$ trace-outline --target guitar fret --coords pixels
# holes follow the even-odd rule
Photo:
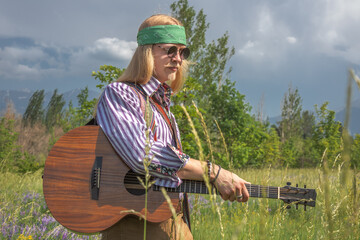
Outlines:
[[[280,187],[278,187],[278,197],[276,198],[280,199]]]
[[[166,188],[167,191],[173,193],[173,192],[177,192],[205,194],[210,194],[216,193],[214,194],[219,194],[218,190],[212,184],[210,189],[208,189],[204,181],[183,180],[183,182],[179,187],[175,188]],[[280,199],[283,191],[284,190],[280,187],[264,186],[258,185],[247,184],[245,185],[249,193],[250,197]],[[155,191],[159,191],[160,187],[154,184],[153,189]]]

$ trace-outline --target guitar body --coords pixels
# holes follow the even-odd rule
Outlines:
[[[58,140],[51,150],[45,164],[43,180],[43,190],[46,203],[51,213],[57,221],[67,228],[77,232],[92,233],[102,231],[112,226],[128,214],[145,215],[145,195],[131,190],[131,184],[126,184],[124,179],[131,171],[115,151],[99,126],[83,126],[70,131]],[[148,189],[147,221],[154,222],[163,222],[172,216],[169,206],[162,194]],[[179,202],[179,193],[168,193],[173,205],[177,210]]]

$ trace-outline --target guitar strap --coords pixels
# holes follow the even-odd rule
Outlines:
[[[130,86],[133,91],[137,94],[140,100],[141,109],[143,114],[143,117],[150,116],[151,121],[150,122],[150,128],[154,135],[154,140],[157,140],[156,132],[154,132],[155,127],[156,127],[155,123],[155,119],[153,111],[151,107],[146,108],[147,100],[149,99],[149,101],[158,111],[165,121],[169,128],[172,133],[173,137],[174,138],[178,149],[182,152],[182,147],[181,142],[176,130],[175,124],[175,120],[173,116],[167,113],[166,109],[154,98],[152,96],[149,98],[143,88],[139,85],[135,83],[131,82],[122,82]],[[184,193],[183,196],[182,205],[183,219],[188,226],[191,232],[190,214],[189,210],[187,193]],[[95,117],[89,121],[86,125],[98,125]],[[146,110],[149,109],[150,113],[151,114],[147,115]]]

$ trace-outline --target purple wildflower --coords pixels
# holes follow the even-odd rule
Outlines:
[[[56,222],[56,221],[53,217],[49,215],[45,215],[42,219],[42,223],[43,225],[47,225],[51,223]]]
[[[68,235],[67,231],[64,231],[62,235],[62,239],[65,240],[66,240],[68,236],[66,235]]]

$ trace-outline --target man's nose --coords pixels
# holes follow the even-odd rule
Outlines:
[[[181,55],[180,51],[176,51],[176,52],[172,58],[173,61],[182,62]]]

